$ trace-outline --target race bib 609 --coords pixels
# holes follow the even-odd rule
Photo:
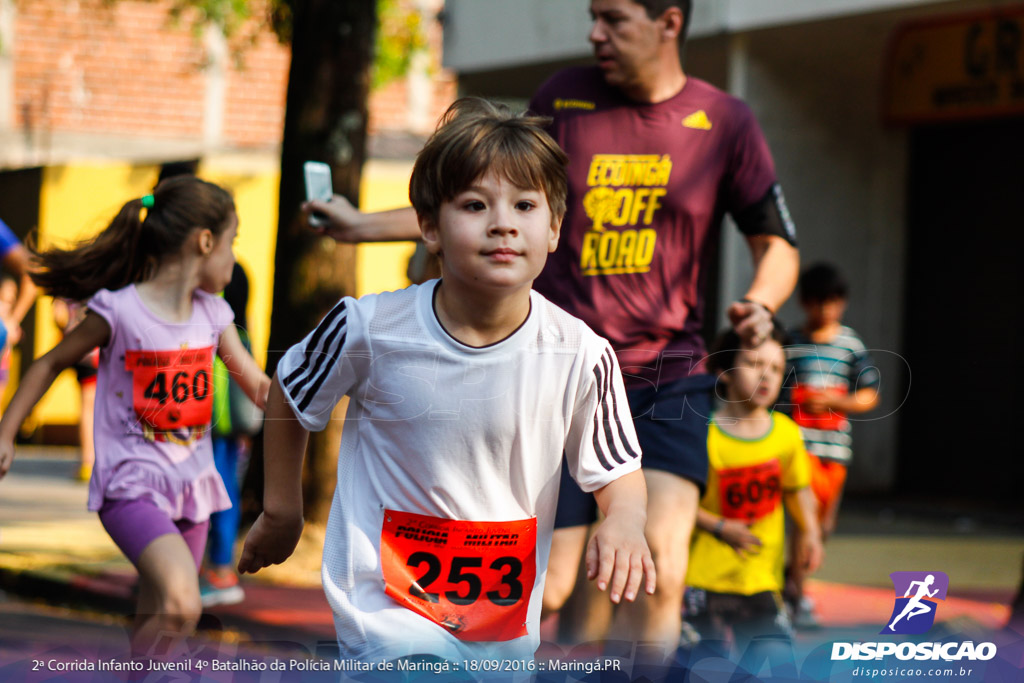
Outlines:
[[[724,518],[753,522],[773,512],[782,500],[781,467],[778,460],[774,459],[769,461],[752,466],[723,469],[718,472],[721,513]]]

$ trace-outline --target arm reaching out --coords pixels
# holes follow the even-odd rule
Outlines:
[[[924,581],[912,581],[908,586],[908,588],[903,597],[905,598],[910,596],[915,590],[915,586],[924,587]]]
[[[826,413],[833,410],[845,414],[860,414],[874,409],[879,404],[879,396],[877,390],[873,387],[864,387],[851,394],[841,394],[825,390],[809,392],[801,406],[808,412],[818,414]]]
[[[648,594],[654,594],[656,583],[655,567],[644,534],[646,522],[646,484],[641,471],[635,471],[621,477],[594,492],[595,498],[605,517],[588,544],[586,555],[587,578],[596,581],[600,591],[608,590],[611,601],[617,605],[623,596],[630,602],[635,600],[642,578],[646,576],[645,589]]]
[[[276,378],[271,384],[266,411],[264,434],[264,509],[247,535],[238,565],[239,573],[254,573],[266,566],[283,563],[293,552],[301,536],[303,526],[302,505],[301,471],[309,434],[297,420]]]
[[[410,207],[372,213],[362,212],[341,195],[334,195],[329,202],[310,201],[303,204],[301,208],[303,215],[307,217],[314,212],[324,215],[327,221],[326,225],[314,228],[340,242],[350,243],[419,240],[421,235],[415,211]]]

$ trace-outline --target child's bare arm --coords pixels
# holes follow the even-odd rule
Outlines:
[[[264,509],[247,535],[238,565],[238,571],[254,573],[264,567],[285,561],[292,553],[300,538],[303,526],[302,509],[301,471],[309,432],[299,423],[285,397],[278,381],[272,381],[267,402],[264,432]]]
[[[416,214],[412,207],[408,207],[378,212],[363,212],[356,208],[346,199],[339,195],[334,195],[329,202],[310,201],[303,204],[301,209],[306,216],[315,211],[324,215],[327,220],[326,225],[316,229],[340,242],[354,243],[369,242],[382,242],[420,239],[421,235]]]
[[[806,411],[817,414],[825,413],[831,410],[846,414],[858,414],[868,412],[874,409],[879,404],[879,396],[877,390],[872,387],[865,387],[852,394],[841,394],[828,391],[817,391],[809,392],[801,405]]]
[[[817,512],[817,502],[810,487],[804,487],[795,491],[787,491],[784,496],[786,508],[797,527],[797,550],[798,556],[794,559],[803,566],[808,573],[813,573],[819,568],[824,558],[824,554]]]
[[[649,594],[654,594],[656,583],[655,567],[644,534],[646,522],[646,484],[641,471],[634,471],[619,478],[594,492],[595,499],[605,518],[589,542],[586,553],[586,565],[588,579],[597,581],[598,588],[603,591],[608,589],[611,601],[618,604],[623,596],[629,601],[635,600],[642,578],[646,575],[645,591]]]
[[[727,519],[702,508],[698,508],[696,521],[697,527],[713,535],[720,540],[728,544],[742,556],[746,553],[755,553],[759,551],[762,545],[761,541],[757,536],[750,532],[748,525],[738,520]]]
[[[100,315],[90,314],[50,351],[34,362],[19,383],[18,388],[0,422],[0,479],[9,471],[14,456],[14,443],[18,429],[60,373],[80,360],[95,347],[106,345],[110,335],[110,326]]]
[[[823,542],[831,536],[835,529],[838,511],[843,495],[843,488],[841,485],[833,497],[831,497],[826,506],[819,514],[820,523],[822,538]]]
[[[234,325],[229,325],[221,335],[218,350],[218,354],[233,378],[257,407],[262,409],[266,407],[268,392],[270,388],[271,380],[263,371],[244,345]]]
[[[29,272],[30,268],[28,251],[19,244],[13,247],[2,257],[3,265],[7,271],[15,274],[18,278],[18,291],[16,299],[11,308],[9,317],[5,322],[8,326],[9,330],[16,338],[20,338],[20,325],[36,300],[39,290],[30,278]]]
[[[857,414],[867,412],[873,410],[879,404],[879,395],[876,389],[872,387],[865,387],[854,392],[844,407],[847,414]]]

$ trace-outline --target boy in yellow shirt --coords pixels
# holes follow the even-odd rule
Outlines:
[[[709,470],[706,491],[701,501],[692,545],[685,598],[686,618],[707,644],[718,641],[735,643],[743,661],[762,662],[765,655],[755,646],[789,641],[792,632],[781,598],[785,552],[783,504],[795,522],[800,560],[810,573],[819,567],[823,554],[815,500],[811,491],[808,457],[797,425],[783,414],[771,411],[782,384],[785,367],[782,332],[776,330],[771,337],[755,348],[742,348],[735,331],[722,335],[709,359],[709,369],[718,376],[719,406],[713,415],[708,437]]]

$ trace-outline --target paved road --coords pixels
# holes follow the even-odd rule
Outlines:
[[[815,680],[859,680],[851,672],[863,662],[831,662],[831,650],[835,642],[886,640],[879,632],[892,611],[894,596],[888,574],[900,570],[941,570],[950,576],[950,596],[940,605],[935,627],[923,639],[998,643],[999,656],[956,681],[1024,681],[1024,642],[1019,634],[999,630],[1009,614],[1007,605],[1020,578],[1024,531],[1012,518],[853,502],[844,510],[836,536],[829,542],[825,568],[809,584],[825,628],[799,634],[790,668],[773,671],[766,663],[760,675],[791,678],[798,673]],[[72,480],[75,464],[73,449],[25,449],[20,453],[13,470],[0,484],[0,584],[10,595],[30,596],[47,604],[30,604],[19,598],[0,603],[0,681],[24,680],[26,661],[54,652],[67,659],[125,656],[134,572],[101,528],[94,514],[85,511],[86,485]],[[266,662],[293,655],[300,659],[313,653],[330,659],[336,652],[330,611],[308,568],[291,568],[287,563],[277,575],[278,583],[247,579],[247,600],[240,605],[210,609],[190,647],[196,658],[251,656]],[[691,671],[690,681],[729,680],[736,666],[700,648],[681,657]],[[283,678],[250,674],[172,678],[167,680],[319,680],[320,675],[294,670]],[[38,680],[73,680],[66,673],[36,672]],[[91,673],[81,680],[125,680],[118,675],[95,677]],[[544,651],[553,655],[572,654],[549,644]],[[281,585],[280,578],[303,577],[293,585]],[[550,640],[552,622],[542,628],[542,639]],[[595,652],[582,648],[577,654],[592,661]]]

